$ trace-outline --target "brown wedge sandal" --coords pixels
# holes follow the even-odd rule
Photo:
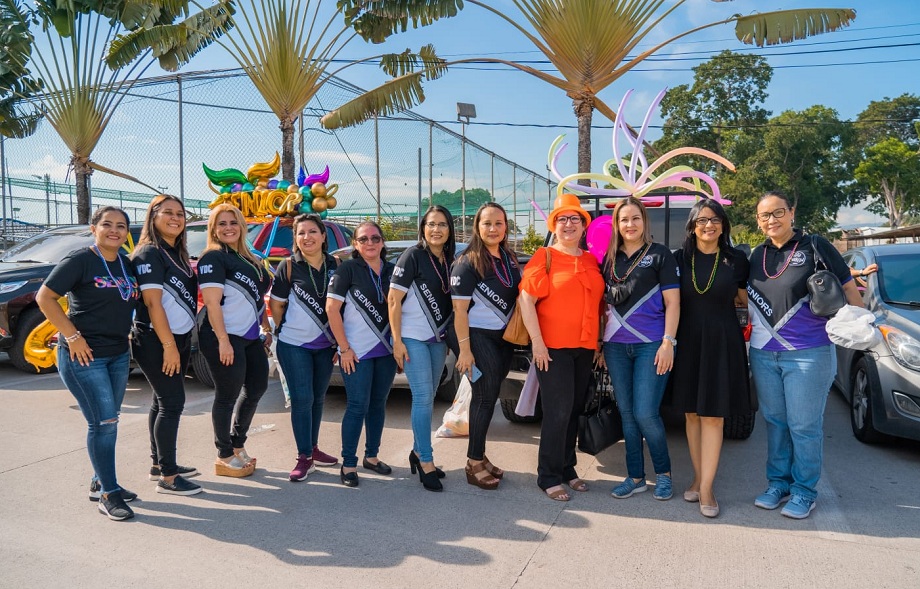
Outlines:
[[[485,490],[494,490],[498,487],[500,480],[492,475],[485,466],[485,463],[473,464],[468,461],[465,470],[468,483]]]
[[[484,454],[482,463],[485,468],[494,478],[499,479],[503,479],[504,472],[502,469],[497,467],[490,462],[488,458]]]

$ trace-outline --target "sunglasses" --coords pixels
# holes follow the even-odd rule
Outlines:
[[[383,238],[379,235],[369,236],[362,236],[354,239],[356,242],[363,245],[369,242],[373,244],[378,244],[382,242]]]

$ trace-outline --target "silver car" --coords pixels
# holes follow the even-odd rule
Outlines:
[[[856,438],[869,444],[890,436],[920,440],[920,243],[860,247],[844,253],[844,259],[851,268],[861,270],[874,263],[878,265],[878,272],[856,279],[867,309],[877,315],[876,323],[883,335],[883,342],[868,351],[861,351],[837,347],[838,366],[835,384],[849,402],[852,428]]]

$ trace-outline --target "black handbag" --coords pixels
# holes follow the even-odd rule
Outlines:
[[[623,430],[621,417],[612,394],[612,388],[609,375],[605,369],[597,368],[594,372],[594,378],[589,388],[589,397],[583,414],[579,417],[577,443],[578,449],[590,455],[596,455],[605,449],[623,439]]]
[[[814,237],[811,243],[815,261],[815,271],[807,280],[807,288],[810,295],[809,308],[814,315],[822,317],[830,317],[836,314],[846,303],[846,297],[838,277],[827,269],[827,265],[821,257],[814,243]],[[824,270],[818,270],[819,263],[823,266]]]

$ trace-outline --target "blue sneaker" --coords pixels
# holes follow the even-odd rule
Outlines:
[[[800,495],[793,495],[791,499],[781,512],[781,515],[794,519],[806,519],[814,509],[816,504],[815,500],[804,497]]]
[[[767,490],[756,498],[754,502],[754,505],[762,509],[773,510],[779,507],[780,504],[789,500],[790,495],[789,491],[785,491],[777,487],[771,485]]]
[[[658,474],[656,477],[656,485],[653,496],[657,500],[664,501],[669,499],[673,496],[672,489],[672,485],[671,476],[666,474]]]
[[[645,492],[647,488],[646,482],[643,478],[640,482],[636,483],[633,478],[627,477],[624,481],[612,489],[611,494],[614,498],[623,499],[627,498],[635,494]]]

